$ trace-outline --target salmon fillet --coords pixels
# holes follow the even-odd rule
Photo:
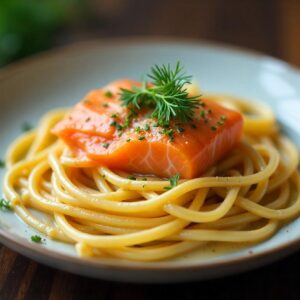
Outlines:
[[[80,103],[76,105],[66,117],[53,128],[52,132],[60,138],[64,140],[76,156],[83,161],[85,166],[105,166],[115,169],[142,174],[153,174],[160,177],[169,177],[179,173],[182,178],[193,178],[200,175],[230,152],[239,142],[242,134],[243,120],[241,114],[223,107],[214,102],[201,98],[205,106],[195,110],[195,117],[192,123],[171,122],[170,128],[163,128],[157,125],[156,121],[150,118],[148,110],[141,110],[131,121],[128,127],[120,130],[119,125],[125,123],[129,112],[128,108],[122,106],[119,99],[120,88],[131,89],[134,85],[139,87],[140,83],[130,80],[118,80],[101,89],[91,91]]]

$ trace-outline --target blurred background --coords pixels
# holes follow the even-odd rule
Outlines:
[[[0,0],[0,67],[26,56],[55,47],[91,39],[103,39],[109,37],[144,36],[160,36],[192,38],[198,40],[202,39],[245,47],[263,52],[283,59],[295,65],[300,66],[300,0],[158,0]]]

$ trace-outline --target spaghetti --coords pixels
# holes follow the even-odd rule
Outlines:
[[[15,212],[24,222],[52,239],[74,244],[79,256],[113,256],[131,260],[150,261],[167,259],[198,248],[211,241],[236,243],[243,242],[258,242],[268,239],[277,231],[282,223],[300,215],[300,179],[298,169],[298,152],[294,144],[279,132],[273,113],[267,106],[222,95],[210,95],[206,98],[239,111],[244,115],[244,130],[242,142],[227,157],[211,168],[202,177],[179,181],[178,185],[166,191],[170,181],[151,176],[135,176],[136,180],[128,179],[130,174],[105,167],[84,167],[61,140],[57,140],[51,132],[52,127],[65,116],[67,110],[57,110],[49,112],[42,118],[38,127],[15,140],[7,152],[6,163],[8,168],[4,181],[4,195],[11,203]],[[52,223],[45,222],[31,213],[29,209],[34,209],[51,216]]]

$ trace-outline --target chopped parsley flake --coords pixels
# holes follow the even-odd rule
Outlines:
[[[10,202],[6,200],[3,198],[0,200],[0,209],[3,210],[11,210],[12,208]]]
[[[109,98],[113,97],[113,93],[112,92],[108,90],[108,91],[105,92],[105,96]]]
[[[196,125],[192,123],[191,126],[191,128],[196,129],[198,127]]]
[[[174,141],[174,131],[171,127],[171,129],[168,129],[164,128],[164,129],[159,131],[160,134],[164,134],[169,137],[171,142]]]
[[[150,129],[150,128],[149,124],[145,124],[144,130],[147,131],[151,130]]]
[[[42,241],[42,237],[38,235],[35,235],[31,236],[31,241],[37,243],[41,243]]]
[[[185,129],[183,127],[177,126],[176,129],[178,133],[181,133],[185,131]]]
[[[117,113],[115,113],[111,115],[111,118],[116,118],[120,115]]]
[[[110,124],[110,126],[116,126],[117,124],[117,123],[114,119]]]
[[[4,168],[5,166],[5,162],[2,160],[0,160],[0,168]]]
[[[126,141],[126,142],[130,142],[131,140],[129,137]]]
[[[141,136],[137,138],[139,139],[137,140],[145,140],[145,136]]]
[[[108,148],[110,144],[108,143],[103,143],[102,145],[106,150]]]
[[[109,107],[108,103],[104,103],[106,102],[102,103],[102,106],[106,108]]]
[[[131,175],[130,174],[127,178],[131,180],[136,180],[136,177],[135,177]]]
[[[33,129],[33,127],[30,123],[26,122],[25,121],[22,125],[22,131],[25,132],[29,131]]]
[[[217,129],[217,127],[216,126],[212,126],[210,127],[212,131],[216,131]]]
[[[165,190],[169,190],[177,186],[178,182],[180,178],[180,174],[178,172],[177,174],[171,177],[170,176],[169,183],[170,181],[170,186],[164,187]]]
[[[123,129],[122,125],[121,125],[117,123],[116,124],[115,126],[117,130],[122,130]]]

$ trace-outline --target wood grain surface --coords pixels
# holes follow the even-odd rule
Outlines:
[[[114,0],[96,1],[90,1],[98,21],[72,31],[63,33],[58,39],[59,44],[66,44],[70,41],[76,41],[93,37],[103,38],[115,36],[152,35],[203,39],[235,45],[260,51],[273,56],[281,58],[300,68],[300,0],[226,0],[154,0],[150,1],[136,0]],[[215,280],[182,284],[152,285],[117,283],[91,279],[67,273],[41,265],[0,245],[0,300],[21,299],[99,299],[103,300],[110,299],[178,299],[182,300],[193,299],[300,299],[300,253],[295,254],[281,261],[254,271]]]

